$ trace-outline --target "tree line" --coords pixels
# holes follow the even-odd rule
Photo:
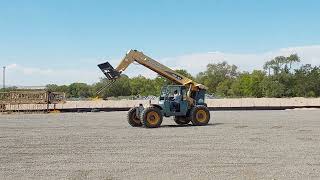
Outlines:
[[[252,72],[240,71],[236,65],[230,64],[224,61],[219,63],[208,64],[205,71],[199,73],[195,76],[193,76],[185,70],[176,70],[177,72],[198,82],[203,84],[209,88],[208,93],[218,97],[279,97],[320,97],[320,66],[313,66],[309,64],[303,64],[299,66],[300,58],[296,53],[289,56],[278,56],[266,62],[261,70],[253,70]],[[151,95],[158,96],[163,85],[167,85],[173,83],[160,76],[152,79],[141,76],[131,78],[123,74],[113,85],[105,89],[99,94],[96,93],[108,82],[105,78],[94,84],[90,85],[83,83],[75,83],[68,85],[59,86],[54,84],[47,85],[47,88],[52,91],[65,92],[68,98],[87,98],[98,97],[103,98],[125,96],[146,96]]]

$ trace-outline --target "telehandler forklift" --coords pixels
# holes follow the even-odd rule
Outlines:
[[[205,102],[205,96],[207,88],[204,85],[197,83],[190,79],[180,74],[138,51],[136,50],[130,50],[115,69],[108,62],[97,65],[105,75],[109,81],[105,87],[109,86],[119,78],[122,72],[126,70],[129,65],[136,62],[142,65],[177,84],[178,85],[170,85],[162,87],[161,93],[158,104],[150,104],[149,107],[145,107],[141,104],[137,107],[133,107],[128,111],[127,118],[129,124],[134,127],[138,127],[142,126],[148,128],[156,128],[160,126],[164,116],[169,117],[173,116],[176,123],[180,125],[191,123],[194,125],[199,126],[207,125],[210,119],[210,113]]]

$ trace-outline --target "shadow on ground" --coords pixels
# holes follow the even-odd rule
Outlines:
[[[179,127],[183,128],[187,128],[198,127],[200,126],[195,126],[191,124],[186,124],[188,125],[163,125],[158,128],[181,128]],[[213,126],[224,125],[224,123],[210,123],[205,126]]]

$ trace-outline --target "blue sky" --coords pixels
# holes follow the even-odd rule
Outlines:
[[[202,62],[207,63],[215,57],[228,60],[246,70],[260,66],[264,59],[274,54],[293,52],[298,51],[306,58],[306,62],[318,63],[320,39],[320,1],[314,0],[305,1],[301,0],[207,0],[198,1],[194,0],[161,0],[155,1],[139,0],[131,1],[57,0],[52,1],[18,0],[0,0],[0,66],[8,65],[8,84],[34,85],[52,83],[64,84],[75,81],[93,83],[102,75],[96,68],[97,63],[109,60],[115,64],[124,55],[127,50],[132,48],[144,51],[148,55],[176,68],[185,68],[195,74],[199,71],[203,70],[203,66],[194,69],[189,64],[196,63],[197,57],[207,59]],[[263,58],[258,63],[245,61],[241,59],[248,56],[257,56]],[[214,52],[220,56],[203,56],[209,52]],[[137,75],[143,70],[136,72],[131,68],[128,73]],[[243,57],[230,59],[229,55]],[[185,60],[190,66],[183,65]],[[62,75],[53,76],[54,72]],[[252,57],[252,61],[259,60]]]

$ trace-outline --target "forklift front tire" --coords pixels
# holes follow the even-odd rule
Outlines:
[[[207,125],[210,119],[210,113],[207,107],[202,105],[198,106],[193,107],[190,113],[190,116],[192,124],[198,126],[202,126]]]
[[[142,124],[136,113],[138,108],[139,107],[134,107],[130,109],[127,114],[127,120],[129,124],[133,127],[141,127],[142,125]]]
[[[141,115],[140,119],[144,127],[149,128],[156,128],[160,126],[162,122],[163,118],[162,114],[160,109],[156,107],[147,107],[149,108],[145,108],[141,114]]]

